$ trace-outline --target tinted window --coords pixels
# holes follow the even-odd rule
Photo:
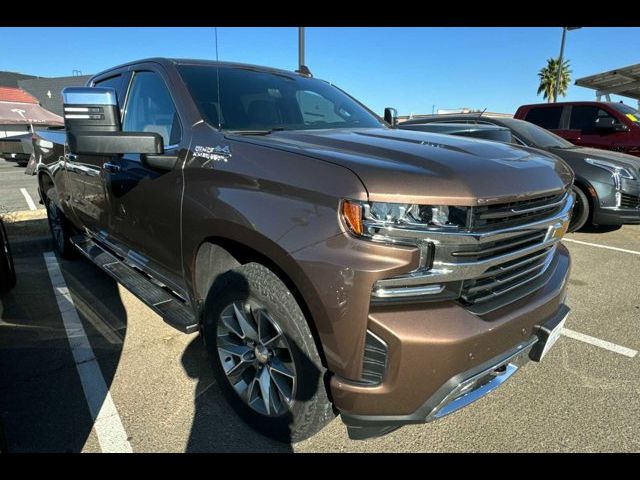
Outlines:
[[[179,143],[181,135],[181,129],[179,119],[169,91],[161,77],[157,74],[152,72],[137,72],[134,76],[127,103],[123,127],[123,131],[142,132],[152,132],[160,134],[163,138],[165,147]]]
[[[546,129],[558,129],[559,127],[563,106],[559,106],[557,107],[551,107],[533,108],[526,114],[525,120]]]
[[[95,82],[94,86],[102,88],[113,88],[119,93],[122,80],[122,75],[118,75],[113,77],[110,77],[106,79]]]
[[[323,81],[284,72],[270,72],[238,67],[219,67],[204,65],[182,65],[178,68],[195,102],[206,121],[212,125],[231,130],[271,129],[275,127],[293,130],[332,128],[369,128],[382,126],[376,117],[364,107],[340,90]],[[220,105],[218,101],[218,76],[219,84]]]
[[[601,118],[613,118],[608,112],[596,106],[582,105],[584,106],[573,106],[572,108],[569,128],[573,130],[579,130],[584,134],[598,134],[597,130],[595,126],[596,119]]]
[[[630,120],[637,124],[640,124],[640,112],[636,109],[628,105],[620,103],[610,104],[612,107],[624,115]]]
[[[532,123],[516,119],[506,118],[501,120],[504,126],[511,129],[513,133],[519,137],[519,139],[536,148],[548,148],[552,147],[561,148],[574,148],[573,144],[569,142],[549,131]]]
[[[118,75],[94,82],[94,87],[107,88],[113,88],[116,93],[116,100],[120,109],[120,115],[122,115],[122,105],[120,97],[122,92],[122,83],[123,79],[122,75]]]

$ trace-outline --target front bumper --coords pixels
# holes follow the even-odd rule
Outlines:
[[[554,269],[545,285],[529,296],[482,317],[473,314],[456,302],[442,302],[429,307],[408,305],[402,309],[378,308],[369,312],[369,328],[388,345],[388,366],[381,384],[367,387],[334,375],[331,381],[333,400],[353,438],[365,438],[386,433],[404,424],[432,421],[456,410],[487,394],[514,373],[529,358],[522,352],[528,352],[536,343],[536,332],[540,325],[567,313],[564,303],[567,277],[570,269],[570,259],[565,246],[558,245]],[[461,383],[478,374],[489,381],[479,383],[473,395],[458,400],[455,390]],[[501,374],[490,373],[504,368]]]
[[[597,225],[609,225],[640,224],[640,181],[624,179],[620,183],[619,188],[616,188],[610,181],[604,182],[594,182],[595,194],[590,191],[595,207],[593,214],[593,223]],[[619,204],[616,195],[622,195],[621,201]]]
[[[613,225],[636,224],[640,224],[640,208],[631,209],[617,208],[613,207],[609,208],[605,208],[601,207],[594,212],[593,223],[597,225]]]

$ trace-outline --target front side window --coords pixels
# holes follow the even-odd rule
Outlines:
[[[165,147],[180,143],[181,129],[178,115],[168,89],[162,79],[156,72],[135,72],[126,107],[123,127],[123,131],[136,132],[150,132],[157,133],[162,136]]]
[[[562,113],[563,106],[558,106],[556,107],[541,107],[533,108],[526,114],[525,120],[546,129],[558,129],[560,124],[560,120]]]
[[[276,128],[288,130],[302,130],[332,128],[381,128],[382,124],[374,114],[339,89],[323,81],[284,72],[274,72],[241,67],[206,65],[181,65],[177,68],[202,115],[209,124],[227,130],[270,130]]]
[[[596,128],[596,120],[599,118],[613,118],[608,112],[596,106],[584,105],[572,106],[570,125],[570,130],[579,130],[584,134],[596,134],[599,132]]]

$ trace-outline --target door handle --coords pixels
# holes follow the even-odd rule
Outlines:
[[[121,171],[121,167],[118,165],[111,163],[108,162],[103,164],[103,169],[107,171],[112,173],[116,173]]]

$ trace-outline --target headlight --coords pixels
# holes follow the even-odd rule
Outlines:
[[[341,210],[344,221],[351,232],[359,236],[370,238],[374,240],[395,240],[403,237],[402,231],[419,229],[430,230],[450,230],[466,227],[468,207],[427,205],[372,202],[372,203],[343,200]]]
[[[633,180],[637,178],[634,173],[631,169],[608,161],[598,159],[586,158],[585,161],[590,164],[604,169],[610,172],[614,178],[618,177],[617,182],[621,178]]]

